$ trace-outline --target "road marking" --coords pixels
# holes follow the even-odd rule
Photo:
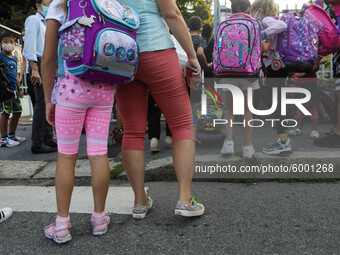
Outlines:
[[[55,187],[25,186],[0,186],[0,207],[11,207],[14,211],[33,212],[51,212],[55,213],[57,211],[56,204]],[[110,213],[123,214],[131,214],[134,201],[134,195],[131,187],[116,187],[110,186],[106,203],[106,211]],[[93,210],[93,201],[92,188],[89,186],[83,186],[74,188],[71,201],[70,212],[75,213],[91,213]],[[148,190],[147,186],[145,189]]]

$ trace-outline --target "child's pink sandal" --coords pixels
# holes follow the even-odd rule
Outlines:
[[[65,243],[71,240],[72,238],[71,234],[70,233],[71,224],[68,222],[66,222],[57,227],[56,225],[56,221],[48,226],[47,225],[44,229],[45,236],[50,239],[53,239],[56,243],[60,244]],[[58,232],[59,234],[61,231],[65,232],[65,230],[67,234],[63,236],[58,236]]]
[[[95,235],[97,236],[105,234],[107,232],[108,226],[110,222],[110,218],[109,214],[105,214],[101,217],[96,216],[93,212],[92,214],[91,220],[93,231],[93,235]]]

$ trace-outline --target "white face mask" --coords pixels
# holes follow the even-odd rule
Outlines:
[[[3,50],[8,51],[6,52],[11,52],[15,49],[15,45],[11,44],[2,44],[1,46]]]

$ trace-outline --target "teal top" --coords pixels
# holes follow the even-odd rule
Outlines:
[[[176,48],[170,36],[169,29],[163,18],[157,4],[156,0],[120,0],[121,3],[131,6],[135,7],[139,12],[140,22],[140,26],[137,31],[137,41],[140,47],[140,52],[144,52],[162,50],[172,48]]]

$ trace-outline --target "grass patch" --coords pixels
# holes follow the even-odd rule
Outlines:
[[[50,187],[55,185],[54,181],[45,181],[47,182],[43,182],[42,185],[42,186],[46,187]]]
[[[120,164],[116,166],[111,170],[110,171],[110,179],[113,179],[120,175],[123,171],[124,173],[124,169],[123,164]]]
[[[29,177],[32,178],[36,175],[43,171],[44,167],[45,169],[45,164],[44,166],[40,166],[39,168],[35,170],[34,174]]]
[[[122,162],[122,158],[120,157],[116,157],[112,160],[117,163]]]

